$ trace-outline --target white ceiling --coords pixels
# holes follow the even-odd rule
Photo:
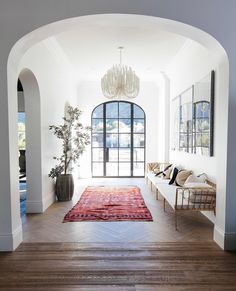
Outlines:
[[[114,64],[119,63],[119,52],[117,48],[120,46],[124,46],[123,55],[123,63],[132,67],[141,80],[152,81],[156,78],[160,71],[165,71],[167,67],[184,44],[187,38],[177,34],[160,30],[155,23],[145,21],[142,23],[125,16],[113,18],[109,16],[92,23],[83,23],[71,30],[60,34],[46,40],[46,41],[56,43],[61,54],[70,62],[79,78],[90,80],[100,80],[107,70]]]

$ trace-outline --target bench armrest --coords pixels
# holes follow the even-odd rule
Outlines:
[[[147,174],[149,172],[155,172],[153,171],[158,172],[164,170],[164,168],[168,166],[169,164],[170,166],[170,163],[158,162],[154,162],[150,163],[147,163],[146,166],[146,170]]]

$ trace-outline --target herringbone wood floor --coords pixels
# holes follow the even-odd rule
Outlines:
[[[157,201],[155,195],[145,183],[144,179],[108,179],[81,179],[77,181],[77,185],[73,201],[67,202],[61,202],[53,204],[45,213],[41,214],[28,215],[26,221],[23,225],[24,242],[153,242],[204,241],[212,241],[213,235],[213,224],[200,213],[187,213],[181,214],[178,220],[179,229],[176,231],[174,225],[174,217],[173,210],[168,206],[165,213],[163,210],[163,200]],[[145,200],[147,206],[151,212],[154,220],[153,222],[74,222],[62,223],[63,217],[72,207],[78,200],[87,185],[136,185],[141,188],[141,192]]]

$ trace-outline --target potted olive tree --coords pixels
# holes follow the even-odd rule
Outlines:
[[[62,140],[62,155],[59,157],[53,157],[58,163],[51,170],[48,177],[56,178],[56,184],[55,188],[58,201],[67,201],[72,199],[74,191],[74,184],[73,177],[71,173],[72,169],[72,163],[79,165],[79,159],[81,155],[85,150],[86,146],[90,144],[90,127],[84,127],[79,120],[82,113],[83,112],[76,107],[68,106],[67,111],[67,116],[63,117],[64,123],[58,126],[52,125],[48,127],[58,139]]]

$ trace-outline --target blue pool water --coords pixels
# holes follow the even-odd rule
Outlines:
[[[20,190],[25,190],[22,192],[20,192],[20,207],[21,217],[23,217],[26,213],[26,184],[25,182],[23,183],[19,183],[19,186]]]

